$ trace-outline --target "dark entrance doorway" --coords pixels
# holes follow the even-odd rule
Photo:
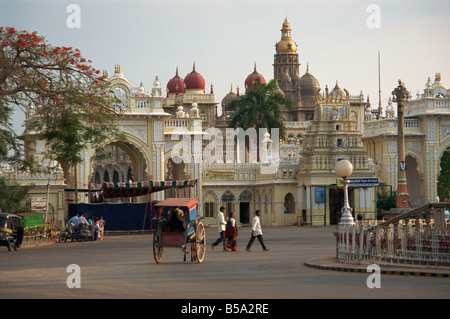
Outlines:
[[[250,222],[249,219],[250,212],[249,211],[249,203],[247,202],[240,202],[239,206],[240,218],[240,223],[244,224],[248,224]]]
[[[330,220],[329,221],[330,225],[338,225],[341,215],[341,210],[344,205],[344,189],[339,187],[329,187],[329,212],[330,212],[329,216]],[[352,214],[354,218],[354,202],[353,189],[349,187],[349,204],[351,208],[353,208]]]

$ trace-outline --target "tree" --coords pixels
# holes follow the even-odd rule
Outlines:
[[[2,212],[15,213],[25,212],[30,210],[30,201],[26,202],[29,192],[33,187],[32,185],[23,186],[15,183],[7,183],[4,178],[0,178],[0,209]]]
[[[8,112],[7,105],[14,105],[27,114],[26,130],[37,132],[37,137],[48,141],[48,157],[70,167],[81,162],[80,151],[89,145],[96,149],[101,148],[109,139],[122,137],[115,123],[117,117],[122,111],[119,106],[120,100],[114,96],[107,80],[101,75],[100,71],[91,66],[92,61],[88,60],[81,56],[80,50],[69,47],[56,47],[46,43],[44,37],[38,36],[36,32],[18,31],[11,27],[0,28],[0,106],[3,112]],[[3,128],[6,122],[4,118],[0,118]]]
[[[20,155],[22,152],[21,146],[18,142],[18,136],[13,132],[11,120],[13,112],[13,108],[0,99],[0,162],[4,160],[10,163],[16,163],[20,162]]]
[[[270,80],[267,84],[261,83],[259,79],[256,79],[252,87],[248,88],[245,95],[238,97],[227,105],[227,111],[234,113],[231,121],[229,125],[232,128],[241,128],[245,130],[253,127],[256,131],[258,141],[261,141],[260,133],[260,129],[268,129],[270,136],[274,136],[271,130],[275,128],[279,129],[279,138],[284,139],[286,136],[286,130],[282,114],[282,108],[291,109],[291,102],[278,87],[276,80]],[[260,161],[260,156],[259,143],[257,143],[257,160]],[[249,149],[249,144],[245,146]]]
[[[391,190],[387,190],[384,188],[378,188],[377,192],[376,203],[377,209],[388,210],[389,210],[396,207],[396,192],[394,192],[390,189]]]
[[[444,200],[450,198],[450,148],[447,148],[447,149],[443,154],[441,158],[440,163],[441,170],[439,174],[437,185],[437,189],[438,195],[441,200]]]
[[[242,128],[245,130],[249,128],[255,128],[258,134],[260,128],[267,128],[271,134],[271,128],[278,128],[280,138],[284,139],[286,135],[286,131],[284,121],[282,117],[282,108],[290,109],[292,103],[278,87],[276,80],[270,80],[267,84],[263,84],[257,79],[247,91],[245,95],[238,97],[227,105],[227,110],[234,113],[229,126],[233,128]]]

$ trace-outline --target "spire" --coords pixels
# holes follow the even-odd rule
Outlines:
[[[121,67],[118,63],[116,66],[115,64],[115,73],[118,74],[122,74]]]
[[[291,36],[291,30],[290,25],[288,21],[287,17],[286,17],[282,26],[281,32],[282,34],[282,39],[285,38],[290,38]]]
[[[441,80],[441,73],[436,73],[435,76],[435,82],[440,82]]]

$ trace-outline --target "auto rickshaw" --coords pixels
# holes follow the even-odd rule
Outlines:
[[[6,213],[0,213],[0,246],[7,246],[9,251],[13,250],[17,250],[21,245],[23,241],[24,231],[24,226],[23,219],[19,216],[14,214]]]

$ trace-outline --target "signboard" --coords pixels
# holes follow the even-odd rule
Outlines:
[[[324,203],[325,201],[325,188],[323,187],[315,187],[314,189],[314,193],[315,203]]]
[[[34,210],[46,210],[46,197],[32,197],[31,200],[31,209]]]
[[[350,178],[348,179],[349,183],[348,186],[351,187],[360,187],[377,186],[379,185],[378,178]],[[337,178],[337,186],[342,187],[344,186],[342,177],[341,179],[340,177],[338,180]]]

